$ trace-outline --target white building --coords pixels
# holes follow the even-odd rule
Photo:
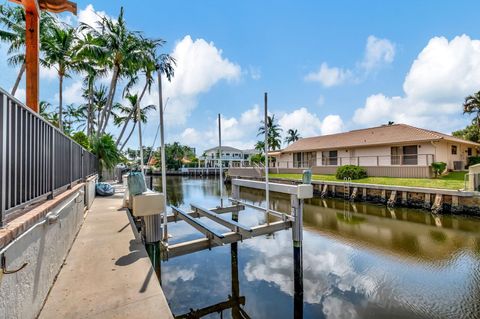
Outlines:
[[[222,151],[221,160],[224,167],[240,167],[251,166],[251,157],[259,152],[253,149],[242,150],[228,146],[222,146],[221,149]],[[203,161],[205,167],[219,167],[219,146],[206,150],[205,150],[203,155],[199,157],[200,161]]]

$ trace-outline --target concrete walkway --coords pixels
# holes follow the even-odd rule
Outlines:
[[[54,285],[39,318],[173,318],[164,295],[143,245],[139,240],[135,239],[126,211],[120,208],[122,203],[122,193],[114,196],[103,198],[97,197],[92,206]]]

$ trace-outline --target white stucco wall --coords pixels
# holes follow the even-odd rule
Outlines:
[[[88,187],[81,188],[64,200],[52,210],[53,214],[58,215],[58,220],[50,225],[43,219],[37,223],[0,251],[5,255],[8,269],[16,269],[27,261],[28,265],[18,273],[5,275],[0,280],[0,318],[36,318],[69,250],[78,231],[83,223],[85,205],[85,191],[91,194],[92,183],[87,183]]]

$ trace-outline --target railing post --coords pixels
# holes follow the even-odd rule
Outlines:
[[[4,227],[4,223],[6,212],[6,176],[6,155],[7,134],[6,130],[7,112],[7,99],[6,95],[0,93],[0,110],[1,114],[0,123],[1,127],[0,130],[1,134],[0,155],[1,172],[0,198],[0,228]]]
[[[69,139],[69,146],[70,160],[69,171],[70,175],[69,180],[69,187],[67,188],[71,189],[72,188],[73,178],[73,143],[71,139]]]
[[[55,163],[55,130],[52,126],[51,129],[51,139],[50,158],[50,162],[51,160],[50,167],[50,176],[51,184],[50,195],[47,197],[50,199],[54,199],[55,182],[54,178],[55,174],[54,175]]]
[[[86,178],[84,170],[84,150],[85,149],[81,148],[80,157],[81,173],[81,177],[83,182],[87,181],[86,180]]]

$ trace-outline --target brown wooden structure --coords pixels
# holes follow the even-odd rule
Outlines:
[[[76,3],[65,0],[9,0],[12,2],[23,5],[25,10],[26,24],[26,33],[25,42],[26,50],[25,54],[26,72],[26,105],[35,112],[38,112],[39,104],[39,19],[41,10],[57,13],[68,11],[76,15],[77,7]]]

